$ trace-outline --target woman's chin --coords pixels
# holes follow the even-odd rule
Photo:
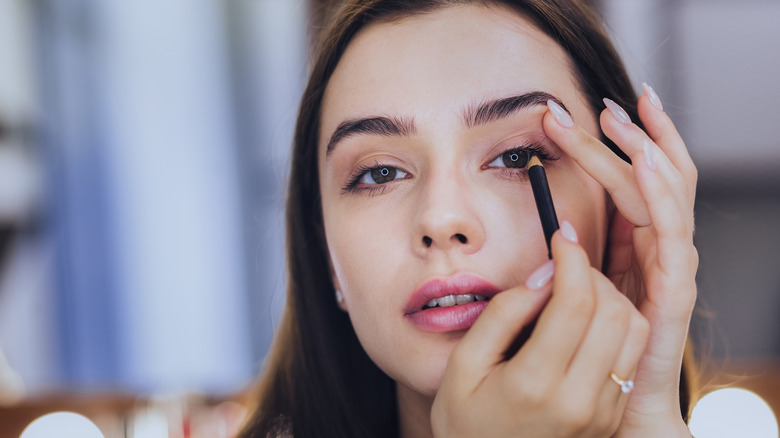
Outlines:
[[[442,379],[443,373],[440,373],[436,376],[429,376],[417,379],[407,383],[396,382],[398,387],[399,396],[404,396],[400,393],[403,391],[407,391],[408,395],[412,395],[415,397],[420,397],[433,400],[437,393]]]
[[[398,380],[409,389],[423,396],[433,398],[437,393],[445,373],[449,357],[458,342],[466,331],[462,331],[458,334],[454,333],[445,342],[435,347],[428,350],[422,360],[416,361],[417,365],[412,368],[406,368],[405,376]]]
[[[437,393],[441,384],[442,378],[444,373],[444,369],[434,375],[430,376],[427,380],[422,383],[418,391],[421,395],[432,398],[436,396]]]

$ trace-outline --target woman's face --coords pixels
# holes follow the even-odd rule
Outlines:
[[[547,251],[530,184],[522,168],[530,150],[543,157],[559,219],[572,222],[595,267],[599,267],[606,238],[606,196],[603,188],[547,138],[541,124],[546,108],[543,92],[564,103],[576,122],[597,136],[597,122],[578,86],[567,54],[550,38],[510,9],[455,5],[431,13],[388,23],[372,24],[360,32],[349,45],[327,86],[323,103],[318,152],[324,223],[335,284],[344,294],[343,310],[347,311],[363,348],[378,366],[401,385],[425,396],[435,396],[450,352],[487,303],[480,299],[520,284],[547,259]],[[442,297],[430,309],[430,299]]]

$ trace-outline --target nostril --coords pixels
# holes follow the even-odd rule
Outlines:
[[[422,240],[423,240],[424,245],[429,248],[432,244],[432,239],[428,236],[424,236]]]
[[[467,243],[467,239],[465,235],[459,233],[454,236],[458,239],[458,240],[460,243],[465,244]]]

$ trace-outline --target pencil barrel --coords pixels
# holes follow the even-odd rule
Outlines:
[[[539,165],[529,167],[529,175],[536,204],[540,217],[543,231],[548,249],[548,257],[552,259],[551,250],[551,239],[555,231],[559,229],[559,225],[548,183],[544,167]]]

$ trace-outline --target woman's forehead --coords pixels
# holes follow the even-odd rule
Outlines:
[[[542,91],[556,96],[571,106],[569,102],[580,99],[568,57],[561,47],[524,17],[506,8],[462,5],[443,8],[436,11],[391,22],[372,24],[361,31],[352,41],[342,57],[329,82],[324,97],[320,139],[328,136],[342,120],[373,115],[389,115],[414,118],[424,125],[426,121],[437,125],[460,118],[462,109],[486,100],[533,91]]]

